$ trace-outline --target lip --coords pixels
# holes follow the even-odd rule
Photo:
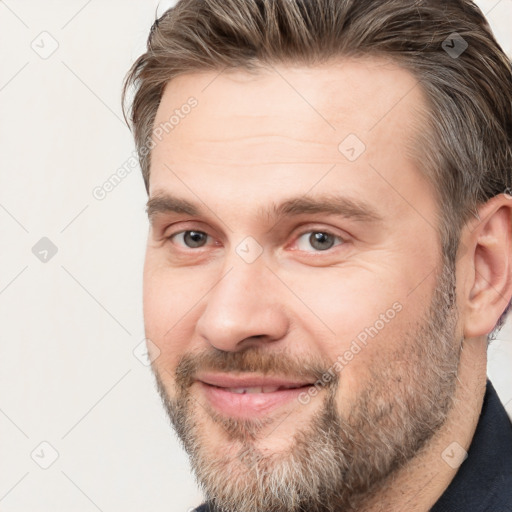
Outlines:
[[[197,381],[209,404],[216,410],[228,416],[248,419],[266,415],[297,400],[300,394],[308,390],[313,383],[285,378],[248,375],[212,374],[202,374]],[[244,393],[244,394],[233,392],[228,388],[253,388],[256,387],[285,387],[290,388],[267,392]]]
[[[196,379],[208,385],[224,388],[234,388],[257,387],[263,386],[274,387],[300,387],[313,384],[313,381],[292,379],[273,376],[243,375],[224,374],[214,373],[203,373]]]

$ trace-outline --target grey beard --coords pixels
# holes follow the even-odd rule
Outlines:
[[[172,423],[190,459],[193,471],[214,512],[312,512],[355,511],[384,486],[388,478],[417,455],[444,423],[452,406],[462,339],[456,340],[456,321],[454,273],[448,266],[444,266],[427,314],[418,327],[404,340],[397,352],[373,367],[370,376],[358,394],[355,406],[344,418],[338,411],[336,404],[337,391],[344,372],[326,387],[321,408],[304,427],[298,428],[287,450],[270,454],[262,453],[255,445],[261,430],[271,424],[272,419],[259,422],[224,418],[208,410],[210,421],[222,425],[226,432],[225,444],[233,448],[217,454],[213,453],[208,439],[208,432],[197,418],[197,410],[200,406],[189,392],[195,357],[185,356],[176,370],[176,398],[170,399],[157,372],[155,376],[159,392]],[[240,353],[216,354],[215,361],[225,361],[217,369],[245,368],[242,364],[251,354]],[[268,372],[274,364],[281,367],[283,355],[278,358],[263,358],[267,366],[253,369]],[[404,361],[408,362],[398,370],[393,361]]]

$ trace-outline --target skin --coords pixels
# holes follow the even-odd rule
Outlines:
[[[175,396],[174,372],[182,357],[215,349],[225,352],[238,352],[250,347],[294,355],[295,359],[332,362],[350,348],[350,342],[397,301],[403,308],[374,339],[344,367],[335,400],[341,415],[357,406],[358,390],[369,380],[369,371],[398,350],[414,322],[423,316],[432,297],[441,260],[437,221],[439,209],[433,187],[423,175],[409,148],[425,101],[413,75],[385,60],[368,58],[363,60],[341,60],[312,68],[281,65],[257,74],[205,72],[182,75],[167,84],[154,125],[162,123],[192,95],[199,104],[157,143],[152,151],[149,199],[168,193],[195,204],[201,211],[194,215],[172,212],[152,212],[144,270],[144,321],[154,369],[170,397]],[[510,199],[501,194],[479,208],[480,219],[471,219],[462,231],[462,250],[456,266],[457,333],[464,339],[453,406],[446,421],[420,454],[392,475],[390,484],[363,504],[366,511],[389,510],[429,510],[457,472],[439,456],[454,440],[467,450],[475,429],[485,390],[487,333],[491,331],[512,295],[510,272]],[[334,192],[366,204],[379,216],[379,220],[360,220],[336,214],[310,213],[273,218],[265,213],[271,202],[278,204],[294,197],[318,198]],[[303,406],[295,402],[272,414],[255,442],[265,453],[280,453],[288,449],[299,424],[308,423],[320,406],[320,399]],[[204,411],[205,398],[198,387],[191,387],[192,395],[197,402],[197,417],[213,454],[233,448],[222,427]],[[349,161],[337,147],[350,134],[356,134],[367,148],[355,161]],[[316,251],[302,234],[321,231],[336,235],[336,245],[325,251]],[[188,249],[180,233],[187,229],[208,233],[206,246]],[[251,264],[240,257],[236,247],[251,236],[249,251],[264,250]],[[398,372],[408,372],[408,360],[393,360]]]

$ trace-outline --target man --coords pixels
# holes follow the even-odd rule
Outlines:
[[[130,115],[147,191],[150,224],[144,272],[144,319],[150,357],[160,394],[207,498],[200,511],[250,512],[335,511],[512,511],[512,426],[485,372],[488,340],[504,320],[512,294],[511,263],[512,78],[510,62],[496,43],[482,14],[471,1],[327,0],[181,0],[153,25],[146,52],[134,64],[124,86],[136,88]]]

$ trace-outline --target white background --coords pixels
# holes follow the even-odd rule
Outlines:
[[[139,169],[133,170],[102,202],[91,194],[133,155],[133,141],[120,112],[121,81],[132,62],[142,53],[157,9],[159,15],[173,2],[108,0],[38,1],[9,0],[0,4],[0,226],[1,238],[0,263],[0,511],[43,512],[61,510],[93,512],[185,511],[201,502],[186,459],[163,412],[150,370],[132,354],[144,337],[141,300],[142,268],[147,228],[144,206],[147,199]],[[489,374],[512,415],[512,330],[508,324],[490,350]],[[479,1],[504,49],[512,56],[512,0]],[[59,250],[47,263],[40,262],[31,249],[42,237],[48,237]],[[51,462],[53,448],[60,455],[47,470],[36,465]],[[52,43],[59,46],[47,59],[37,53],[51,50]]]

